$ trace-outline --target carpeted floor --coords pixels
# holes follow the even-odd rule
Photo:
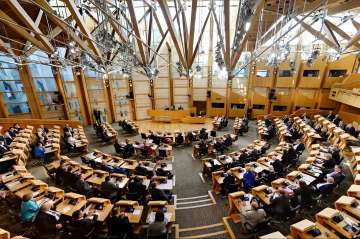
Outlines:
[[[207,195],[209,190],[211,190],[211,179],[206,178],[204,183],[198,173],[201,172],[201,160],[194,160],[191,155],[192,149],[190,145],[186,147],[174,147],[174,173],[176,177],[176,184],[173,192],[177,198],[183,198],[203,196]],[[184,229],[222,223],[222,218],[227,216],[227,198],[221,198],[221,196],[213,194],[216,204],[204,207],[195,208],[176,211],[176,221],[180,229]],[[268,229],[270,231],[279,230],[285,235],[289,234],[289,226],[293,223],[302,219],[305,217],[311,220],[315,220],[314,215],[322,208],[317,208],[298,215],[290,221]],[[96,138],[92,126],[86,129],[87,138],[89,139],[90,149],[95,149],[112,154],[114,154],[114,150],[113,145],[105,145]],[[233,144],[229,152],[237,150],[247,145],[257,138],[255,122],[250,122],[250,127],[249,132],[242,136]],[[22,233],[21,226],[12,218],[3,213],[0,217],[0,228],[10,229],[10,231]],[[30,161],[28,169],[35,177],[52,185],[43,168],[36,163]],[[353,181],[351,174],[347,172],[347,177],[342,184],[340,188],[336,189],[333,199],[329,201],[329,206],[334,207],[334,202],[339,196],[344,194]],[[239,229],[239,225],[228,221],[237,238],[252,238],[254,235],[242,235]],[[140,136],[130,136],[119,132],[119,140],[122,141],[127,138],[140,140]],[[232,121],[230,121],[228,128],[222,131],[218,131],[217,134],[221,135],[232,131]],[[200,231],[202,234],[215,232],[215,228],[210,227]],[[270,142],[272,147],[268,152],[278,144],[278,140],[274,139]],[[193,235],[191,231],[181,233],[181,236],[189,236]],[[0,205],[0,211],[8,210],[7,205]],[[228,238],[225,234],[208,238]],[[302,161],[308,156],[305,152],[301,157]],[[118,124],[113,124],[114,128],[120,130]],[[80,156],[71,159],[80,160]],[[201,124],[196,126],[200,128]]]

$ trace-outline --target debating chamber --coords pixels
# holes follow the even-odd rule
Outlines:
[[[360,239],[360,0],[0,0],[0,239],[349,239]]]

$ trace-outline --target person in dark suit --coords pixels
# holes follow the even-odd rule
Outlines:
[[[143,184],[143,180],[140,178],[136,176],[134,178],[129,181],[128,186],[129,192],[136,195],[136,198],[140,198],[145,195],[146,190],[146,186]]]
[[[264,122],[266,127],[270,127],[272,125],[272,121],[270,120],[268,116],[265,116],[265,118]]]
[[[36,217],[34,222],[37,236],[35,237],[39,239],[43,239],[56,238],[57,236],[58,230],[59,230],[64,226],[60,223],[59,222],[60,216],[57,212],[50,210],[52,206],[52,202],[49,201],[44,203],[41,207],[39,212]]]
[[[335,117],[334,113],[332,112],[334,111],[329,111],[329,114],[325,117],[330,121],[332,121]]]
[[[345,128],[345,132],[346,132],[351,135],[355,137],[356,137],[356,131],[353,125],[351,124],[347,124]]]
[[[297,139],[293,147],[297,154],[299,154],[299,153],[304,151],[305,150],[305,146],[303,142],[302,143],[300,139]]]
[[[332,121],[334,124],[338,126],[338,125],[341,120],[338,114],[336,114]]]
[[[156,175],[159,176],[164,176],[170,179],[173,177],[172,173],[169,171],[164,170],[166,167],[166,163],[162,163],[156,170]]]
[[[270,206],[272,214],[275,217],[284,219],[285,218],[289,216],[290,216],[291,210],[290,201],[286,194],[285,190],[281,189],[280,190],[276,192],[271,196],[270,201]]]
[[[330,156],[332,155],[328,155],[324,161],[322,166],[323,166],[324,169],[332,169],[335,165],[336,164],[334,159]]]
[[[279,159],[274,156],[273,156],[272,160],[273,159],[272,165],[274,169],[274,171],[279,175],[283,175],[281,174],[285,171],[284,170],[282,162]]]
[[[123,156],[124,158],[128,158],[132,156],[135,152],[135,150],[133,144],[130,143],[129,139],[126,139],[125,142],[124,152]]]
[[[227,134],[225,137],[225,139],[224,143],[226,147],[228,147],[232,145],[232,139],[230,135],[231,134]]]
[[[331,193],[332,189],[333,191],[334,185],[334,178],[333,178],[329,176],[324,179],[327,180],[323,183],[320,183],[316,185],[316,188],[319,194],[327,194]]]
[[[97,109],[94,109],[93,112],[95,120],[99,125],[102,123],[101,118],[101,111]]]
[[[8,150],[9,152],[9,147],[6,145],[5,145],[4,141],[0,141],[0,157],[2,157]]]
[[[300,180],[299,183],[299,188],[295,190],[295,196],[296,194],[299,198],[299,202],[302,207],[311,205],[311,204],[313,201],[313,195],[314,191],[312,187],[308,186],[303,180]]]
[[[180,145],[184,143],[184,137],[183,136],[180,132],[176,134],[175,139],[175,143],[178,145]]]
[[[65,164],[65,160],[60,160],[60,164],[58,168],[55,171],[55,181],[57,185],[62,185],[64,182],[64,178],[67,171],[67,168]]]
[[[148,176],[148,172],[149,173],[146,167],[145,167],[143,162],[140,162],[136,168],[135,169],[135,174],[137,175],[144,176]]]
[[[114,144],[114,148],[116,153],[122,155],[124,153],[124,149],[120,144],[117,138],[116,137]]]
[[[337,184],[338,184],[343,177],[345,177],[342,166],[338,165],[335,165],[333,170],[327,174],[326,173],[326,178],[328,177],[332,177],[334,179],[334,183]]]
[[[167,193],[163,190],[157,188],[157,185],[154,181],[150,186],[149,192],[150,192],[152,200],[162,200],[170,202],[172,197],[171,195]]]
[[[231,171],[228,171],[225,175],[224,177],[223,184],[221,184],[221,192],[222,196],[226,196],[229,191],[231,191],[231,187],[234,183],[235,185],[235,178],[231,173]]]
[[[65,187],[71,187],[73,186],[75,182],[77,182],[80,176],[79,175],[72,172],[73,170],[74,169],[70,166],[68,166],[63,178],[63,183]]]
[[[94,191],[91,187],[85,180],[83,176],[81,175],[77,181],[75,185],[76,188],[80,194],[84,195],[88,198],[92,197],[94,195]]]
[[[102,183],[100,188],[105,197],[111,199],[116,199],[118,195],[118,188],[114,183],[110,181],[110,176],[106,176],[108,177],[105,177],[105,181]]]
[[[69,238],[76,239],[85,239],[87,234],[94,230],[96,222],[97,222],[98,214],[93,212],[88,213],[91,215],[86,215],[83,211],[79,210],[78,210],[73,213],[71,223],[70,221],[71,231],[71,237]],[[92,216],[92,219],[87,218],[88,216]]]
[[[107,225],[108,231],[107,236],[113,238],[124,238],[126,235],[126,238],[133,238],[133,233],[132,226],[129,221],[128,217],[126,216],[124,212],[121,212],[120,207],[114,207],[112,210],[112,214],[108,221],[107,220]]]

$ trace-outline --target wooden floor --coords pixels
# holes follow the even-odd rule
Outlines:
[[[139,131],[142,132],[147,132],[150,130],[157,132],[168,132],[172,133],[175,131],[187,132],[191,130],[199,129],[204,128],[208,129],[212,129],[212,119],[207,117],[206,122],[207,123],[201,124],[196,124],[180,123],[182,122],[177,123],[173,123],[155,122],[151,120],[136,121],[136,122],[139,126]]]

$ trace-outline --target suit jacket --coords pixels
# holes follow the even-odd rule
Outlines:
[[[113,216],[108,220],[107,224],[108,230],[108,236],[112,236],[122,238],[120,237],[124,235],[122,234],[131,235],[132,235],[132,226],[129,222],[128,218],[127,217],[123,217]]]
[[[56,217],[45,212],[41,211],[40,211],[36,217],[35,220],[35,226],[37,231],[43,235],[48,235],[49,237],[47,238],[55,238],[55,235],[57,231],[56,226],[57,222],[58,224]]]

